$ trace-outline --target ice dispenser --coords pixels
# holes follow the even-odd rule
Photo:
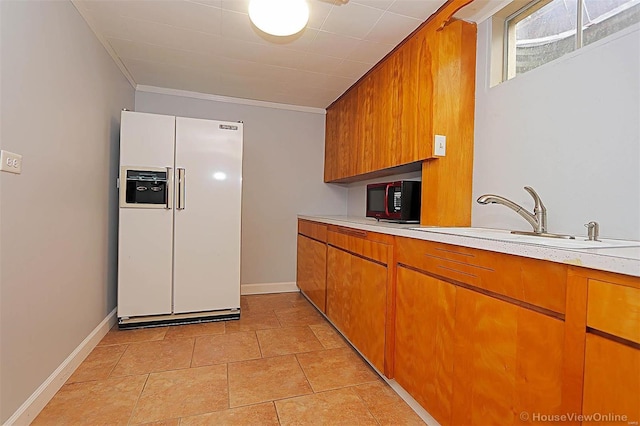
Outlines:
[[[156,208],[170,208],[170,169],[138,169],[123,167],[121,171],[120,186],[120,201],[121,207]]]

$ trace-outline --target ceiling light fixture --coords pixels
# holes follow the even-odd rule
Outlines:
[[[254,25],[266,33],[277,36],[287,36],[295,34],[302,30],[306,26],[309,16],[309,8],[306,0],[251,0],[248,8],[249,16]]]

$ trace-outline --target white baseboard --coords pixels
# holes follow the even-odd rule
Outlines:
[[[30,424],[67,380],[76,369],[100,341],[115,324],[117,319],[116,314],[118,308],[114,308],[107,316],[78,346],[17,410],[4,424],[4,426],[21,425],[26,425]]]
[[[393,379],[389,379],[382,374],[380,374],[381,378],[385,380],[389,385],[414,411],[428,426],[440,426],[440,424],[432,417],[430,413],[425,410],[412,396]]]
[[[283,282],[279,283],[268,283],[246,284],[241,284],[241,294],[244,295],[262,294],[273,293],[299,292],[296,282]]]

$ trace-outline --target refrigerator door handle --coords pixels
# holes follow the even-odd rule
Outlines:
[[[177,168],[178,176],[178,195],[177,210],[185,210],[185,168]]]
[[[166,199],[165,209],[169,210],[173,208],[173,190],[174,192],[173,183],[173,177],[172,168],[170,167],[166,167],[167,172],[167,176]]]

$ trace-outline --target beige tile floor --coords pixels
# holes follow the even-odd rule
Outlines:
[[[116,327],[107,334],[34,421],[33,425],[136,425],[140,424],[173,425],[423,425],[422,421],[341,337],[323,317],[298,293],[242,296],[242,318],[234,321],[120,331]]]

